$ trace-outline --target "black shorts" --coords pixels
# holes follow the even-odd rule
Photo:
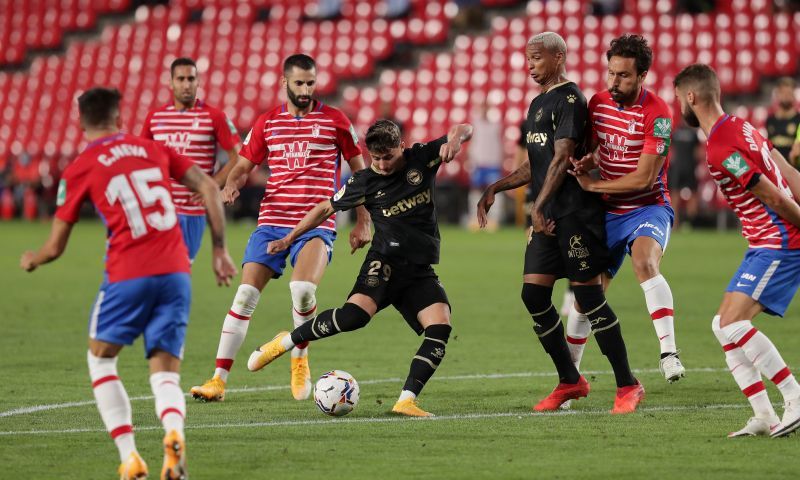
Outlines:
[[[386,256],[376,252],[370,251],[366,257],[354,286],[347,298],[357,293],[363,294],[373,299],[378,307],[378,311],[392,305],[400,312],[408,324],[420,336],[424,331],[417,318],[417,314],[422,310],[436,303],[444,303],[450,305],[445,291],[431,265],[421,265],[408,263],[403,259]]]
[[[605,221],[604,215],[596,215],[588,217],[576,212],[556,220],[555,236],[548,236],[542,233],[534,233],[529,239],[525,254],[524,274],[540,274],[553,275],[557,278],[566,278],[572,281],[585,282],[606,271],[609,263],[609,253],[606,242]]]

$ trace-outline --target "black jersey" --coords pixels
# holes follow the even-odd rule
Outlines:
[[[769,116],[766,121],[766,126],[768,134],[768,138],[773,144],[776,149],[788,160],[790,151],[796,137],[797,129],[800,124],[800,113],[796,112],[792,117],[786,118],[779,118],[773,115]]]
[[[347,210],[363,204],[370,214],[375,227],[375,233],[370,250],[391,257],[400,257],[413,264],[435,264],[439,262],[440,239],[434,202],[434,188],[436,174],[440,166],[439,150],[448,138],[444,136],[425,144],[416,144],[402,153],[406,163],[401,169],[389,175],[383,175],[370,168],[356,172],[331,200],[334,210]]]
[[[565,82],[537,96],[531,103],[525,123],[522,129],[526,134],[526,141],[531,170],[531,182],[529,190],[533,200],[537,199],[545,180],[547,171],[555,154],[554,145],[556,140],[567,138],[575,140],[576,146],[574,157],[579,158],[586,154],[588,137],[588,106],[585,98],[574,82]],[[567,175],[562,185],[543,209],[544,217],[556,219],[577,211],[589,214],[600,214],[604,210],[600,196],[583,191],[574,177]]]

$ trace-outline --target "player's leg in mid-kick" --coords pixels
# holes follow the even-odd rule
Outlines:
[[[260,298],[261,293],[270,279],[280,277],[285,267],[287,252],[272,255],[266,253],[267,243],[283,237],[288,229],[265,226],[261,226],[254,231],[248,242],[243,260],[242,279],[230,308],[225,317],[221,332],[213,377],[202,385],[192,387],[190,392],[195,399],[203,401],[220,401],[224,399],[226,383],[235,358],[245,338],[251,318]]]
[[[300,247],[295,260],[293,259],[294,268],[289,286],[292,300],[292,315],[294,329],[315,318],[317,311],[316,297],[315,293],[330,260],[331,247],[321,238],[317,237],[307,241]],[[292,348],[290,365],[291,369],[291,379],[290,384],[293,397],[297,400],[304,400],[308,398],[312,390],[311,375],[308,359],[308,342],[304,342]]]

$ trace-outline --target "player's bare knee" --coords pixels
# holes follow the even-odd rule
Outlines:
[[[635,274],[640,283],[653,278],[659,275],[659,264],[658,260],[644,255],[643,258],[633,258],[632,263]]]
[[[426,307],[417,314],[417,320],[423,328],[433,325],[450,325],[450,307],[447,303],[443,303],[439,302]]]
[[[293,306],[297,311],[304,312],[316,304],[315,293],[318,285],[308,281],[291,281],[289,285]]]

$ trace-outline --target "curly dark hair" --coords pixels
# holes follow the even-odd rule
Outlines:
[[[373,125],[368,128],[365,138],[365,142],[368,150],[379,154],[385,153],[392,149],[400,146],[402,139],[401,133],[399,128],[396,124],[389,120],[381,119],[376,121]]]
[[[639,75],[649,70],[652,64],[652,51],[647,41],[643,36],[635,34],[625,34],[612,40],[610,48],[606,53],[608,61],[613,56],[619,56],[625,58],[631,58],[635,59],[636,70]]]

